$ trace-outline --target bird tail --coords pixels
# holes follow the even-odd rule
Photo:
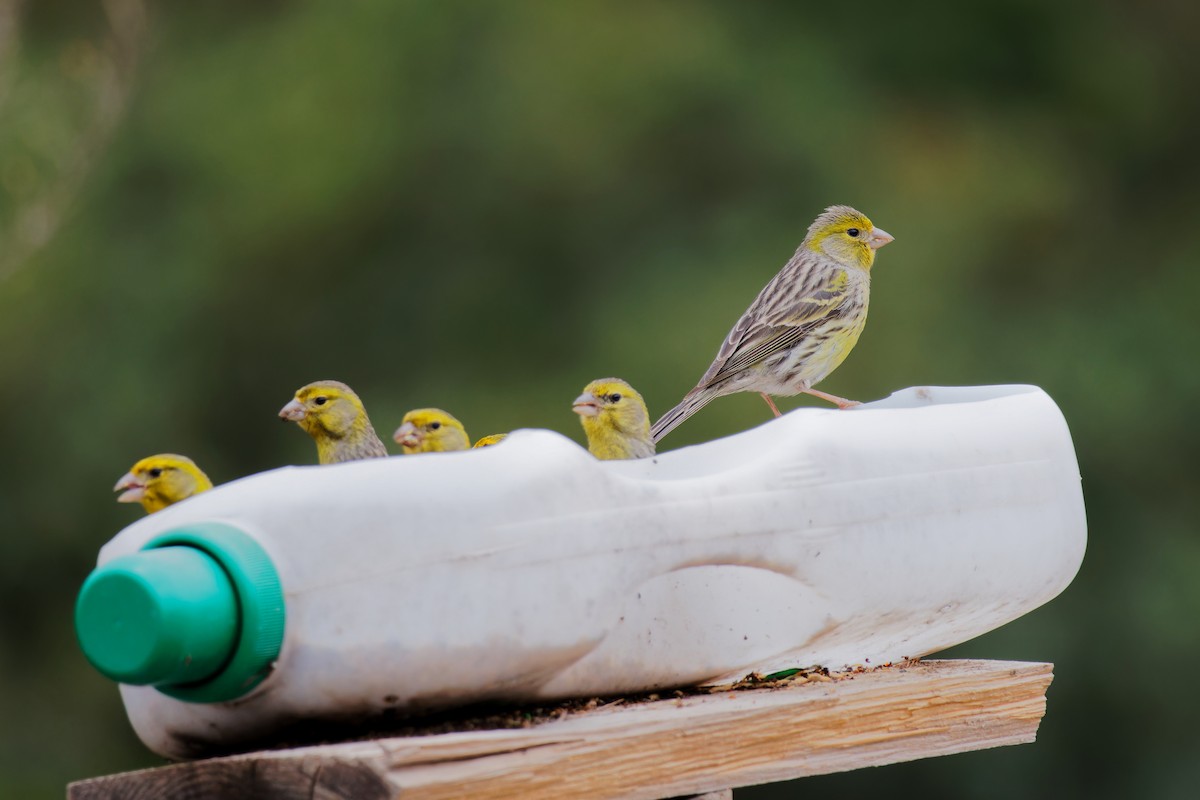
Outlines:
[[[678,405],[663,415],[652,427],[651,433],[654,443],[658,442],[693,414],[711,402],[718,395],[710,388],[702,388],[698,387],[687,394]]]

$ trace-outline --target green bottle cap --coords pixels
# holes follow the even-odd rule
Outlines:
[[[195,702],[218,702],[242,696],[267,676],[283,644],[284,604],[280,580],[267,554],[250,536],[224,523],[205,523],[178,528],[149,542],[142,551],[111,560],[93,571],[82,587],[76,605],[75,624],[80,645],[89,661],[105,676],[126,684],[151,685],[172,697]]]
[[[203,551],[191,546],[165,547],[117,558],[90,574],[82,589],[77,602],[76,623],[80,643],[87,658],[105,676],[124,683],[143,685],[191,683],[210,678],[223,667],[231,655],[238,626],[238,606],[233,586],[218,562]]]

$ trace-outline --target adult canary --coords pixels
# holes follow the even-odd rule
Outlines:
[[[579,416],[588,441],[588,451],[598,459],[609,460],[642,458],[654,455],[655,446],[650,434],[648,411],[641,395],[626,381],[616,378],[606,378],[591,382],[584,389],[582,394],[574,400],[573,409]]]
[[[387,456],[386,448],[375,432],[362,402],[356,393],[347,385],[337,381],[328,380],[311,383],[297,390],[293,399],[279,411],[279,417],[286,421],[294,421],[313,438],[317,446],[319,463],[326,464]]]
[[[445,411],[433,408],[411,410],[403,417],[401,426],[394,432],[393,438],[401,447],[405,454],[454,451],[470,449],[470,442],[464,427],[460,421]]]
[[[117,497],[117,502],[140,502],[147,513],[153,513],[191,496],[211,489],[213,485],[209,478],[189,457],[173,454],[157,454],[139,460],[130,470],[117,481],[114,490],[123,492]]]

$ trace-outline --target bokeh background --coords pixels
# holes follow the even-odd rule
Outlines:
[[[821,388],[866,400],[915,384],[1038,383],[1060,403],[1075,436],[1090,516],[1090,550],[1075,584],[1049,605],[953,654],[1055,662],[1049,709],[1036,744],[738,791],[743,800],[821,794],[950,797],[1192,797],[1200,783],[1199,689],[1189,673],[1200,652],[1200,537],[1197,532],[1200,246],[1199,91],[1200,5],[1170,0],[1137,3],[1015,0],[841,4],[676,2],[204,2],[0,0],[0,464],[0,797],[60,798],[66,781],[159,763],[129,731],[115,688],[85,664],[72,638],[71,603],[101,544],[142,512],[113,502],[110,486],[140,456],[165,450],[192,454],[217,482],[316,457],[310,440],[274,415],[301,383],[333,376],[357,388],[384,433],[412,406],[446,406],[476,435],[537,425],[582,438],[569,402],[589,379],[616,373],[641,388],[657,415],[697,380],[733,321],[795,248],[812,218],[828,203],[852,203],[897,237],[876,262],[871,320],[855,353]],[[720,399],[665,441],[670,448],[741,430],[766,419],[757,396]]]

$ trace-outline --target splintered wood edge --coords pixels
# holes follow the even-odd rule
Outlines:
[[[573,714],[526,729],[475,731],[344,743],[230,756],[80,781],[67,787],[70,800],[219,797],[280,799],[298,796],[357,800],[471,798],[620,798],[656,800],[1034,741],[1046,704],[1045,693],[1052,679],[1052,664],[977,660],[934,660],[853,674],[839,679],[611,706]]]

